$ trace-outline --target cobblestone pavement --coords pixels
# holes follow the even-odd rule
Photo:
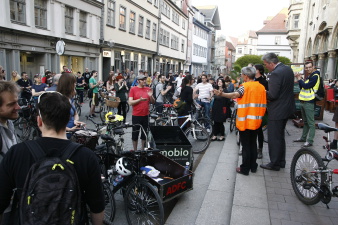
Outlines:
[[[290,178],[290,167],[292,159],[296,151],[300,149],[302,143],[294,143],[293,140],[301,137],[302,129],[293,125],[292,120],[289,120],[286,127],[289,134],[286,134],[286,149],[286,168],[277,172],[275,171],[263,170],[265,181],[270,219],[272,225],[292,225],[325,224],[325,225],[338,224],[338,202],[337,198],[333,198],[329,205],[330,209],[326,209],[326,205],[321,202],[311,206],[306,205],[299,201],[292,188]],[[321,138],[326,135],[323,131],[316,129],[316,133],[314,143],[312,148],[316,150],[323,158],[326,152],[323,148],[325,141]],[[316,121],[316,123],[323,122],[331,126],[335,126],[332,120],[333,114],[325,110],[323,121]],[[268,146],[265,143],[263,153],[263,162],[264,164],[269,162]],[[338,168],[338,165],[337,161],[333,161],[329,164],[331,168]],[[334,175],[334,182],[338,180]]]

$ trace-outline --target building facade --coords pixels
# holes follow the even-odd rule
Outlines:
[[[9,79],[10,71],[27,72],[31,77],[35,74],[44,74],[46,69],[58,73],[62,71],[62,67],[66,66],[71,70],[75,72],[79,71],[83,72],[86,67],[93,69],[98,69],[100,52],[99,50],[100,30],[100,23],[103,3],[93,0],[77,0],[69,1],[61,0],[57,1],[39,0],[32,1],[24,0],[0,0],[0,11],[2,18],[0,21],[0,63],[7,71],[7,79]],[[58,42],[59,49],[58,53],[56,46]]]
[[[257,50],[258,38],[255,31],[248,31],[242,35],[239,38],[238,36],[238,40],[236,48],[236,56],[235,60],[245,55],[255,55],[257,54]]]
[[[218,74],[223,73],[225,74],[226,72],[226,61],[227,63],[226,53],[227,49],[226,48],[226,37],[224,36],[218,36],[215,43],[215,65],[218,71]]]
[[[302,63],[311,59],[320,71],[324,79],[333,79],[338,77],[338,18],[336,14],[338,7],[338,2],[335,0],[291,0],[288,17],[288,25],[287,23],[288,32],[287,37],[290,45],[294,52],[292,58],[293,62]]]
[[[256,32],[258,37],[257,50],[257,55],[265,55],[266,53],[273,52],[279,56],[283,56],[288,58],[292,61],[292,50],[288,43],[287,36],[288,32],[286,26],[288,11],[288,9],[283,9],[276,15],[270,19],[264,22],[264,27]]]

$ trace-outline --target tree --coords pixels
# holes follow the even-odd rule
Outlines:
[[[247,55],[243,56],[237,59],[235,63],[237,65],[241,68],[247,66],[248,66],[249,63],[256,64],[261,64],[263,63],[261,59],[262,57],[263,56],[253,55]]]

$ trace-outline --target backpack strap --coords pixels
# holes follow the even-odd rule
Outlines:
[[[78,143],[72,142],[71,142],[65,149],[62,154],[62,157],[60,157],[64,160],[70,159],[77,149],[78,149],[84,145]]]
[[[46,154],[41,147],[36,141],[27,141],[23,143],[28,147],[28,148],[33,156],[34,160],[37,161],[42,158],[46,156]]]

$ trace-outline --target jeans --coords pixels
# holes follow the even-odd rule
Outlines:
[[[197,103],[202,106],[204,110],[204,114],[206,118],[210,120],[210,103],[208,102],[203,102],[198,100]],[[210,128],[210,124],[206,124],[206,128]],[[198,118],[197,116],[196,118]]]

